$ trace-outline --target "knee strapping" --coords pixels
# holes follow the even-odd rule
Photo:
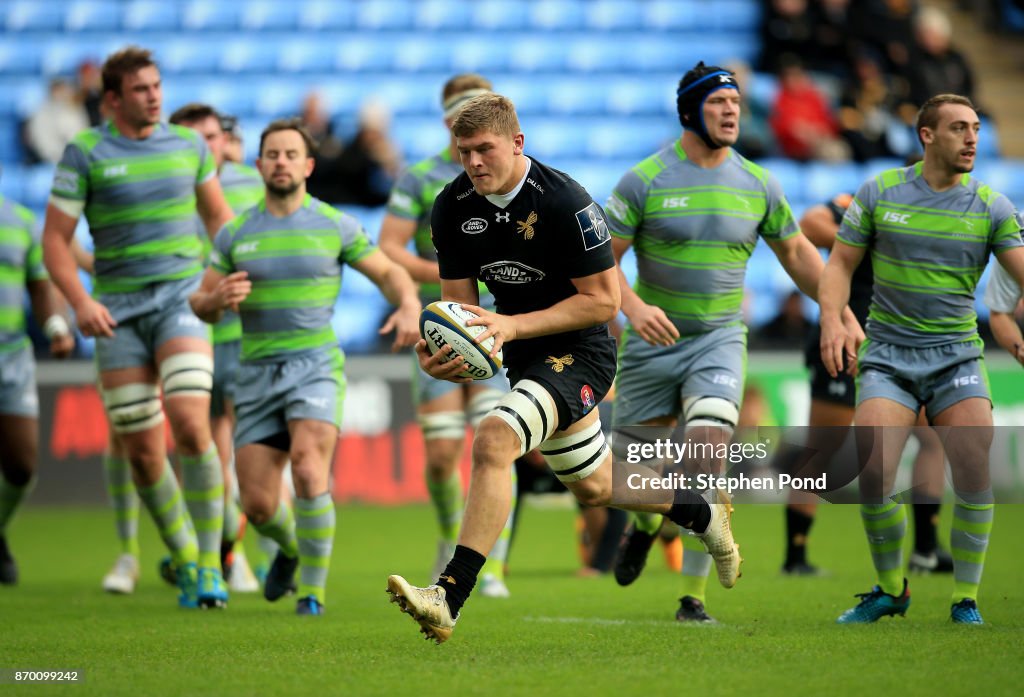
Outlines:
[[[103,398],[111,426],[116,433],[131,433],[146,430],[163,422],[164,418],[158,385],[153,384],[133,383],[102,391]]]
[[[738,423],[739,411],[736,405],[729,400],[715,397],[689,397],[684,400],[683,407],[683,412],[686,428],[699,427],[711,427],[725,429],[731,435]]]
[[[417,418],[425,440],[438,439],[463,439],[465,432],[465,415],[460,411],[450,411],[420,414]]]
[[[548,465],[560,481],[565,482],[577,481],[588,477],[598,469],[610,451],[598,419],[591,425],[580,431],[564,437],[545,441],[541,448],[541,453]]]
[[[165,398],[171,398],[181,396],[209,396],[212,390],[213,382],[213,361],[211,357],[199,352],[184,352],[167,357],[160,365],[160,372]]]
[[[520,380],[512,391],[501,398],[487,416],[494,416],[504,421],[518,436],[521,444],[520,456],[540,445],[557,429],[557,415],[553,400],[543,386],[533,380]]]
[[[489,412],[493,410],[505,394],[503,391],[495,389],[488,389],[476,392],[469,398],[467,409],[467,417],[470,425],[475,429]]]

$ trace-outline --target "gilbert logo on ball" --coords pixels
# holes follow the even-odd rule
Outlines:
[[[502,365],[502,351],[492,358],[489,354],[494,344],[493,338],[489,338],[479,345],[474,339],[486,329],[482,326],[467,326],[466,322],[478,315],[461,308],[460,303],[445,301],[437,301],[425,306],[420,317],[420,334],[426,341],[428,351],[432,355],[447,343],[454,351],[444,362],[457,355],[463,356],[465,369],[458,375],[478,380],[489,379],[500,370]]]

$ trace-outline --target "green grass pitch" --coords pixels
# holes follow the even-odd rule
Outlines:
[[[12,523],[8,537],[23,574],[18,588],[0,588],[0,669],[84,669],[86,681],[75,685],[1,685],[0,693],[16,695],[576,695],[985,695],[1018,694],[1024,675],[1024,613],[1022,603],[1024,506],[999,506],[979,604],[988,626],[956,627],[948,620],[950,576],[913,577],[911,583],[913,602],[907,618],[886,618],[873,626],[839,627],[834,618],[874,582],[856,506],[823,506],[811,538],[810,559],[833,573],[828,579],[791,579],[780,576],[783,516],[778,506],[740,505],[733,525],[746,560],[742,577],[734,590],[720,589],[712,577],[707,608],[723,623],[716,627],[682,626],[673,620],[679,583],[654,549],[648,571],[632,588],[618,588],[612,578],[578,579],[572,510],[526,507],[512,554],[509,601],[471,597],[450,643],[438,647],[421,639],[414,622],[386,601],[385,577],[399,572],[416,582],[425,582],[435,546],[433,514],[425,505],[395,509],[339,506],[337,535],[324,618],[296,618],[293,598],[270,604],[257,595],[234,595],[226,612],[182,611],[175,606],[175,592],[159,580],[154,569],[162,549],[148,520],[142,523],[143,578],[133,597],[104,595],[99,581],[116,555],[112,516],[102,509],[25,508]],[[945,507],[943,531],[948,531],[950,510]]]

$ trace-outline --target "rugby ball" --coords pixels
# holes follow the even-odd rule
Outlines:
[[[485,330],[485,326],[467,326],[466,322],[478,316],[474,313],[461,308],[460,303],[448,301],[435,301],[424,308],[420,317],[420,335],[425,339],[428,351],[432,355],[447,343],[455,352],[448,355],[443,362],[449,360],[456,354],[463,356],[465,369],[458,375],[480,381],[490,378],[500,371],[502,364],[502,351],[492,358],[489,354],[494,344],[493,336],[480,343],[476,343],[475,338]]]

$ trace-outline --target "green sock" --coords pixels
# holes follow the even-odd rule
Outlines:
[[[512,497],[509,515],[497,541],[492,548],[481,570],[481,574],[490,574],[504,580],[505,565],[508,558],[510,540],[514,523],[517,498],[517,473],[514,465],[511,470]]]
[[[285,503],[281,501],[273,517],[261,525],[253,524],[262,537],[267,538],[275,542],[283,553],[290,558],[298,557],[298,545],[296,537],[296,524],[291,508]]]
[[[683,556],[681,592],[683,596],[691,596],[704,603],[706,594],[708,578],[713,562],[712,558],[705,550],[704,546],[698,538],[683,533],[682,537],[684,550]]]
[[[902,551],[907,525],[906,507],[901,503],[890,500],[881,505],[869,504],[861,504],[861,515],[871,554],[881,589],[891,595],[898,596],[902,593],[904,576]]]
[[[439,482],[434,482],[427,476],[426,485],[432,502],[434,506],[443,540],[454,543],[457,539],[463,512],[462,487],[460,470],[456,467],[452,473],[446,480]]]
[[[299,598],[314,596],[320,603],[325,603],[325,587],[330,563],[336,524],[335,506],[328,491],[312,499],[296,497],[295,502],[296,526],[296,536],[298,541],[300,578],[298,593]]]
[[[107,492],[114,510],[116,528],[122,552],[139,557],[138,525],[140,502],[132,479],[130,462],[125,458],[115,456],[106,452],[103,457],[103,465]]]
[[[185,492],[185,499],[197,536],[199,552],[198,566],[220,570],[220,551],[223,526],[224,494],[223,477],[219,458],[215,445],[211,442],[206,451],[198,456],[180,456]]]
[[[32,489],[34,485],[34,479],[30,479],[25,485],[15,485],[8,482],[6,478],[0,475],[0,535],[3,535],[10,520],[21,502],[24,498]]]
[[[642,512],[633,512],[634,522],[636,529],[653,536],[657,534],[661,527],[663,518],[662,514]]]
[[[986,552],[993,524],[994,512],[994,504],[977,504],[955,503],[951,536],[951,553],[954,560],[954,589],[952,601],[956,603],[966,598],[977,600],[978,591],[982,574]]]
[[[192,527],[188,512],[182,500],[182,495],[169,463],[165,460],[163,472],[157,482],[149,487],[141,487],[137,489],[139,497],[150,513],[162,538],[169,549],[176,565],[194,562],[198,559],[198,550],[195,531]]]

